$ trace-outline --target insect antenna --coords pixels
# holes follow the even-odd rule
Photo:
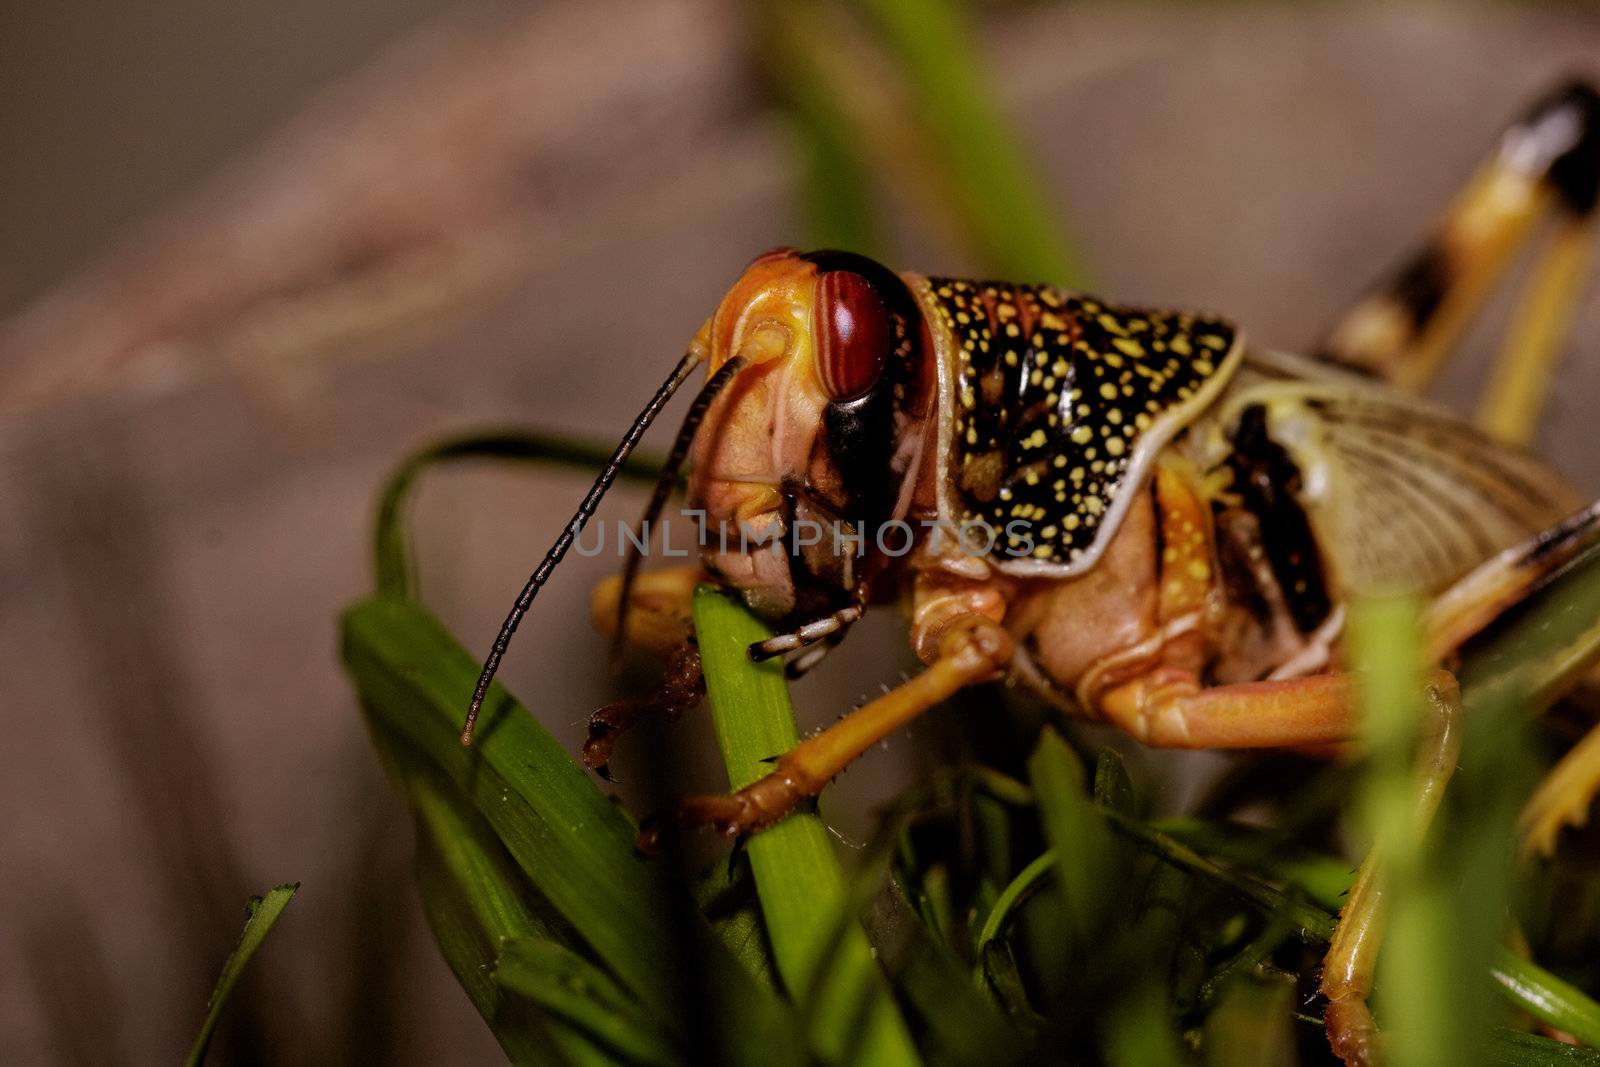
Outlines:
[[[618,620],[611,649],[613,663],[619,658],[624,639],[632,589],[643,559],[641,546],[677,484],[678,476],[698,429],[717,394],[747,361],[736,354],[714,374],[694,400],[679,431],[639,525],[641,536],[630,540],[624,566],[620,595]]]
[[[636,418],[566,526],[527,581],[502,625],[486,659],[476,685],[461,733],[462,745],[471,745],[475,725],[489,686],[497,671],[514,633],[538,593],[595,511],[625,462],[655,418],[704,357],[704,351],[697,346],[684,356]]]

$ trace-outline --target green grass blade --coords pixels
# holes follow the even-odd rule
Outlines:
[[[1491,976],[1511,1003],[1552,1027],[1570,1034],[1589,1045],[1600,1047],[1600,1005],[1575,987],[1535,964],[1500,948],[1491,970]]]
[[[799,192],[811,247],[844,249],[884,257],[877,208],[873,201],[874,168],[851,133],[856,124],[840,91],[811,64],[805,40],[823,29],[807,24],[818,13],[812,5],[769,5],[760,6],[763,46],[771,57],[767,71],[787,112],[800,156]]]
[[[551,935],[551,931],[527,904],[533,892],[485,822],[450,785],[390,741],[382,746],[411,765],[402,771],[417,826],[416,874],[426,917],[444,959],[512,1062],[558,1066],[596,1061],[599,1050],[581,1034],[572,1032],[534,1008],[506,995],[490,976],[501,944],[507,939]]]
[[[1027,765],[1046,838],[1056,858],[1056,877],[1072,929],[1076,949],[1083,949],[1092,944],[1105,916],[1117,883],[1114,844],[1102,810],[1091,799],[1079,757],[1054,730],[1045,729]]]
[[[742,788],[771,771],[768,759],[793,747],[799,741],[781,661],[753,662],[747,654],[748,645],[771,636],[771,632],[741,606],[714,588],[700,587],[694,595],[694,618],[714,726],[733,789]],[[749,839],[747,852],[756,881],[774,957],[785,986],[796,996],[809,988],[848,897],[843,873],[822,821],[813,813],[799,812]],[[812,1040],[824,1057],[841,1055],[858,1037],[852,1034],[857,1010],[866,1003],[864,1029],[859,1035],[859,1061],[877,1064],[916,1064],[920,1060],[872,956],[865,934],[853,922],[842,935],[819,1004]]]
[[[381,598],[352,607],[344,617],[343,659],[376,725],[429,761],[483,816],[526,877],[659,1023],[682,1026],[685,1017],[680,1000],[686,944],[711,985],[727,997],[719,1006],[730,1022],[720,1036],[734,1043],[725,1053],[747,1063],[765,1059],[764,1046],[785,1040],[785,1014],[713,936],[683,887],[634,849],[634,826],[543,727],[500,686],[491,689],[475,744],[470,750],[459,743],[458,722],[478,674],[478,664],[429,613],[414,603]]]
[[[1065,229],[1026,160],[983,72],[974,43],[978,37],[955,0],[866,0],[861,6],[876,25],[886,48],[898,64],[956,201],[954,207],[986,269],[1020,281],[1046,281],[1082,287],[1087,275],[1063,236]]]
[[[714,863],[701,877],[694,888],[696,899],[714,931],[732,953],[765,989],[777,992],[778,982],[753,877],[747,868],[734,864]]]
[[[1600,1049],[1574,1046],[1553,1040],[1500,1027],[1490,1027],[1483,1051],[1483,1061],[1491,1067],[1600,1067]]]
[[[1410,598],[1374,599],[1353,606],[1350,630],[1353,662],[1359,666],[1363,692],[1363,732],[1369,759],[1360,799],[1362,819],[1388,900],[1382,952],[1382,977],[1373,996],[1378,1021],[1391,1020],[1385,1052],[1397,1066],[1469,1062],[1484,1016],[1465,1016],[1460,1001],[1459,939],[1469,934],[1459,926],[1457,900],[1463,889],[1443,882],[1428,837],[1427,816],[1419,810],[1416,756],[1420,737],[1429,726],[1424,698],[1417,603]]]
[[[631,1063],[667,1067],[682,1062],[672,1050],[669,1042],[640,1014],[636,1002],[610,976],[568,948],[550,940],[528,937],[508,940],[502,945],[491,976],[495,984],[530,1001],[550,1016],[606,1047],[611,1053]]]
[[[1224,823],[1185,815],[1152,821],[1152,827],[1201,853],[1259,873],[1304,891],[1307,898],[1328,911],[1337,911],[1350,887],[1353,871],[1351,863],[1344,859],[1313,853],[1296,847],[1279,834],[1239,823]]]
[[[983,1064],[989,1067],[1027,1062],[1025,1043],[982,992],[974,988],[963,971],[935,941],[930,931],[920,920],[898,881],[892,879],[879,895],[868,919],[869,935],[913,1025],[927,1061],[939,1064]]]
[[[1102,749],[1096,756],[1092,795],[1095,805],[1132,817],[1136,815],[1137,803],[1133,785],[1122,757],[1113,749]]]
[[[975,947],[977,956],[981,960],[984,948],[1002,934],[1011,915],[1046,878],[1055,869],[1056,855],[1052,850],[1046,850],[1029,863],[1003,888],[985,919],[976,940]],[[975,978],[981,988],[984,981],[981,965],[975,972]]]
[[[1172,1013],[1157,984],[1148,981],[1137,985],[1117,1003],[1106,1025],[1105,1045],[1106,1061],[1112,1067],[1179,1067],[1183,1062],[1172,1026]]]
[[[1304,941],[1324,943],[1331,938],[1337,919],[1332,913],[1218,864],[1171,837],[1143,823],[1108,812],[1113,827],[1165,861],[1222,884],[1267,916],[1281,916],[1293,924]],[[1506,1001],[1542,1022],[1573,1035],[1588,1044],[1600,1046],[1600,1005],[1583,993],[1536,964],[1516,956],[1503,947],[1496,947],[1489,975]]]
[[[598,472],[608,461],[615,447],[614,443],[589,442],[560,435],[511,430],[483,430],[451,437],[426,446],[408,458],[391,476],[381,493],[374,531],[374,561],[376,590],[381,594],[399,598],[414,598],[417,594],[415,554],[409,539],[408,507],[422,473],[442,463],[481,459],[567,465],[590,472]],[[618,478],[654,483],[662,465],[659,459],[636,452],[624,465]]]
[[[262,896],[250,898],[246,906],[247,916],[244,928],[237,943],[226,959],[208,1004],[207,1013],[199,1033],[185,1060],[186,1067],[196,1067],[203,1062],[218,1022],[241,975],[299,888],[299,882],[275,887]]]

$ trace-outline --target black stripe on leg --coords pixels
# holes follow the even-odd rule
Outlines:
[[[1406,312],[1411,320],[1413,337],[1419,334],[1437,311],[1453,282],[1454,271],[1442,247],[1436,242],[1431,242],[1397,275],[1389,297]]]

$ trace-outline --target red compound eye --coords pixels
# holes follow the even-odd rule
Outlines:
[[[868,391],[882,374],[889,354],[891,335],[888,313],[876,291],[864,277],[849,271],[830,271],[819,275],[814,313],[814,334],[821,381],[830,398],[837,401],[851,399]]]

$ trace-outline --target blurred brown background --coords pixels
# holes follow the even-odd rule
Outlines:
[[[670,0],[447,5],[444,1],[45,5],[23,1],[0,7],[0,700],[0,1058],[8,1062],[171,1062],[190,1041],[249,894],[290,879],[304,886],[244,986],[219,1059],[277,1061],[473,1062],[498,1052],[433,949],[410,887],[406,814],[383,780],[334,655],[336,611],[367,589],[369,510],[379,480],[406,451],[437,434],[486,423],[523,423],[614,438],[746,260],[775,243],[806,243],[792,128],[773,105],[751,5]],[[1102,291],[1133,299],[1224,308],[1268,344],[1300,345],[1424,227],[1527,97],[1565,71],[1600,72],[1600,18],[1582,7],[993,4],[974,10],[977,43],[998,94]],[[418,508],[429,598],[472,648],[484,648],[515,588],[585,487],[579,475],[470,470],[432,478]],[[611,563],[573,559],[524,628],[504,676],[562,736],[576,740],[586,712],[619,691],[583,618],[586,589]],[[1589,298],[1542,443],[1585,490],[1600,489],[1592,414],[1600,389],[1600,298]],[[798,690],[805,716],[821,723],[905,660],[893,620],[881,620]],[[848,775],[825,810],[847,840],[871,824],[863,802],[933,757],[916,729]],[[973,263],[912,200],[891,198],[904,268],[960,271]],[[1466,396],[1482,361],[1467,358],[1446,377],[1444,394]],[[631,517],[640,498],[621,492],[606,515]]]

